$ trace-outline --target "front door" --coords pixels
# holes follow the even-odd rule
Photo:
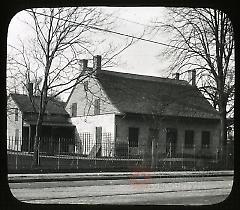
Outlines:
[[[174,157],[176,152],[177,138],[177,129],[175,128],[167,128],[166,139],[166,152],[168,157]]]

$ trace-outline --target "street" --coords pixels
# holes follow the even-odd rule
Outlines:
[[[233,180],[233,176],[227,176],[223,177],[204,177],[160,178],[143,177],[142,179],[100,180],[72,181],[40,182],[18,183],[9,183],[10,189],[14,197],[23,202],[30,203],[39,203],[48,204],[52,203],[57,204],[134,204],[147,205],[172,204],[201,205],[218,203],[224,200],[228,196],[231,191]]]

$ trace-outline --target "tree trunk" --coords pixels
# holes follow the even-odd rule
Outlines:
[[[221,144],[223,147],[226,146],[227,138],[227,132],[226,117],[226,111],[222,110],[224,111],[222,112],[220,117],[221,119],[220,118],[221,123],[220,127],[221,131]]]
[[[225,95],[226,94],[222,91],[219,96],[220,101],[219,105],[220,117],[220,142],[221,150],[220,159],[224,158],[225,154],[226,154],[226,150],[227,140],[227,132],[226,115],[226,111],[227,101]]]
[[[40,108],[37,121],[36,127],[36,131],[34,139],[34,146],[33,163],[33,167],[37,167],[40,166],[40,159],[39,154],[40,150],[40,144],[42,133],[42,127],[43,119],[47,102],[46,99],[46,89],[44,86],[44,93],[41,97]]]
[[[221,136],[220,140],[221,146],[225,146],[226,145],[227,135],[227,130],[226,119],[227,111],[226,113],[227,101],[228,97],[227,97],[225,92],[224,91],[224,83],[223,85],[221,80],[219,87],[220,87],[219,96],[219,103],[220,119],[221,123],[220,127],[221,131]]]
[[[42,91],[40,98],[39,110],[37,122],[36,127],[36,132],[34,140],[34,146],[33,163],[33,167],[37,167],[40,166],[40,159],[39,154],[40,144],[42,133],[42,127],[43,119],[47,103],[47,77],[45,77],[45,78]],[[45,72],[49,72],[49,65],[47,65]],[[48,73],[47,74],[48,76]]]
[[[42,121],[43,115],[42,117],[40,113],[39,115],[36,127],[36,133],[34,139],[34,149],[33,160],[32,165],[33,167],[37,167],[40,166],[40,159],[39,154],[40,150],[39,152],[40,146],[40,140],[42,132],[42,123],[43,119]]]

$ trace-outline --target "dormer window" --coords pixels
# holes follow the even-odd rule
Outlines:
[[[18,108],[15,108],[15,121],[18,121]]]

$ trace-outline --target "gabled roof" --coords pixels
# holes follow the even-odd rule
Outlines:
[[[121,113],[151,114],[154,114],[168,116],[191,117],[198,118],[219,119],[219,114],[210,104],[196,87],[189,84],[186,81],[173,79],[164,78],[123,73],[102,70],[97,73],[97,78],[107,95],[111,101]]]
[[[64,102],[59,101],[55,99],[49,98],[49,101],[46,107],[46,109],[45,113],[43,117],[43,125],[60,126],[73,126],[68,120],[68,114],[64,108],[65,104]],[[39,96],[33,96],[34,105],[36,109],[36,112],[34,112],[34,109],[32,104],[28,95],[20,94],[15,94],[11,93],[10,96],[15,102],[23,114],[23,120],[32,125],[36,124],[38,118],[38,114],[40,98]]]
[[[12,93],[10,95],[14,101],[15,101],[19,108],[23,113],[34,113],[34,109],[32,104],[28,95]],[[68,114],[64,108],[65,103],[52,98],[50,98],[48,104],[47,104],[45,113],[50,115],[53,114],[64,115],[68,115]],[[38,113],[40,101],[40,96],[33,96],[34,106],[35,108]]]

